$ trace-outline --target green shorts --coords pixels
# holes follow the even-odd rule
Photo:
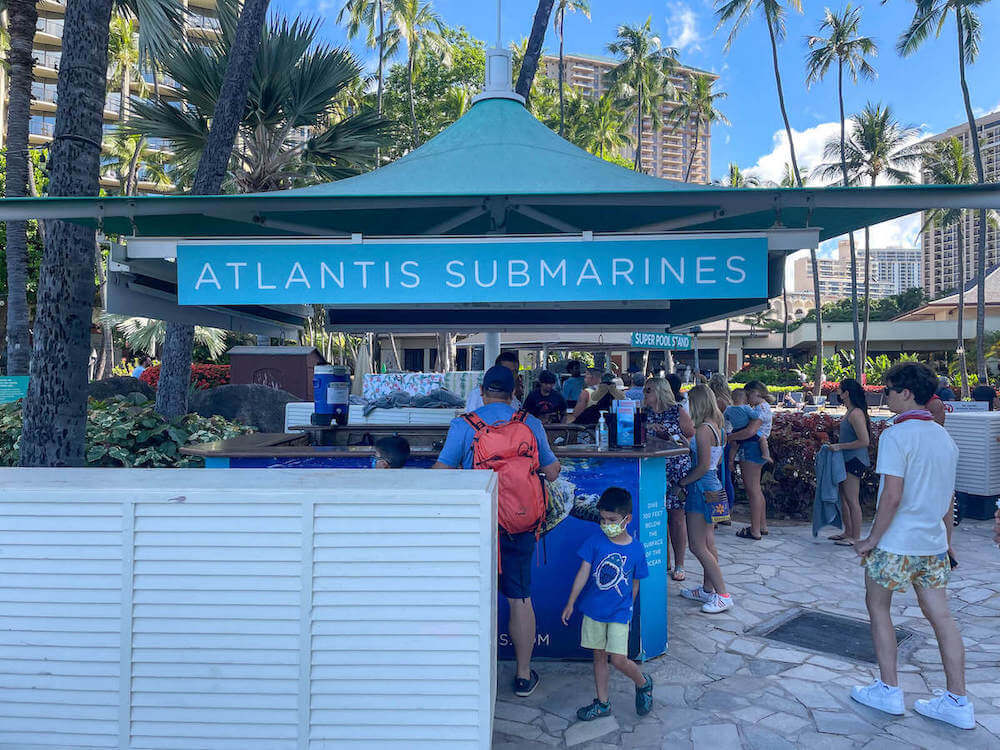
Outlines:
[[[865,563],[868,577],[881,586],[891,591],[906,591],[911,584],[930,589],[946,587],[950,577],[951,569],[947,553],[927,556],[901,555],[875,548],[867,556]]]
[[[611,653],[627,656],[628,650],[629,623],[620,623],[614,622],[610,623],[598,622],[584,615],[581,630],[581,647],[594,650],[601,650]]]

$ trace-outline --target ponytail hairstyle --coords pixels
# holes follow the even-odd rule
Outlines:
[[[773,405],[775,400],[773,396],[768,392],[767,386],[760,381],[756,380],[748,382],[744,387],[744,390],[755,392],[759,395],[768,403]]]
[[[852,406],[856,408],[861,409],[864,415],[870,441],[871,439],[871,428],[867,402],[863,387],[860,382],[852,378],[842,379],[839,385],[840,390],[847,393]],[[844,418],[848,418],[846,414]]]

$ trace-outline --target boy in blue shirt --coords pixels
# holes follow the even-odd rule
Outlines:
[[[651,711],[653,682],[649,675],[641,672],[637,664],[628,658],[628,637],[634,599],[638,591],[639,579],[649,576],[643,544],[628,534],[627,527],[632,517],[632,499],[629,492],[623,488],[611,487],[603,493],[597,505],[601,520],[601,531],[588,538],[577,552],[582,561],[562,615],[562,623],[567,626],[579,596],[579,608],[582,613],[581,646],[593,650],[594,673],[597,695],[592,703],[579,709],[576,714],[581,721],[589,721],[610,714],[608,661],[636,684],[635,708],[640,717]]]
[[[726,408],[723,414],[727,433],[736,432],[745,428],[754,420],[763,420],[761,416],[756,409],[747,403],[747,397],[745,389],[738,389],[733,392],[733,405]],[[740,447],[748,443],[755,443],[759,445],[760,453],[764,463],[772,462],[769,449],[768,438],[758,433],[747,439],[738,441]],[[729,462],[728,467],[731,472],[738,450],[729,453]]]

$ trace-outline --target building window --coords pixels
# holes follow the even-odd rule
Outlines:
[[[54,133],[55,123],[55,117],[44,115],[32,115],[29,124],[29,130],[30,134],[48,137],[52,137]]]

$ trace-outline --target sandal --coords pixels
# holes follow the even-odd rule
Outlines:
[[[842,533],[834,535],[828,536],[828,540],[835,541],[840,541],[846,539],[846,535]]]
[[[763,536],[765,536],[769,535],[769,530],[765,528],[766,529],[762,529],[761,534]]]
[[[854,541],[846,538],[843,538],[834,542],[836,546],[854,547]]]
[[[671,572],[671,577],[673,581],[680,582],[686,580],[686,575],[683,568],[677,567]]]
[[[758,541],[762,540],[760,536],[753,536],[750,526],[741,529],[737,532],[735,536],[742,539],[748,539]]]

